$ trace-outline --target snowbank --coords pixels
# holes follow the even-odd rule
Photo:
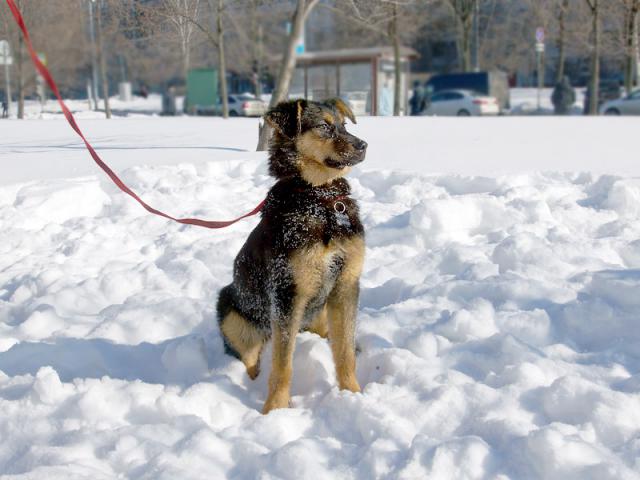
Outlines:
[[[500,117],[496,118],[406,117],[395,118],[363,117],[349,129],[369,142],[367,161],[360,167],[365,170],[388,170],[434,174],[438,173],[488,177],[544,171],[580,172],[640,176],[640,162],[636,162],[636,138],[640,123],[640,117]],[[173,165],[184,162],[196,164],[247,160],[264,161],[267,156],[255,151],[258,129],[258,119],[235,118],[227,120],[217,117],[145,117],[81,120],[80,124],[87,137],[109,165],[118,171],[137,165]],[[43,179],[96,175],[96,167],[88,155],[82,142],[66,123],[59,118],[55,120],[0,121],[0,161],[12,164],[0,177],[0,185]]]
[[[370,159],[350,176],[368,234],[358,331],[358,377],[363,394],[338,392],[327,341],[307,332],[297,337],[292,408],[260,416],[270,367],[268,346],[257,381],[249,380],[241,363],[225,355],[213,312],[217,291],[231,279],[232,259],[257,220],[247,220],[220,232],[182,226],[149,215],[98,174],[74,139],[63,138],[63,123],[50,120],[34,139],[30,122],[1,124],[0,161],[11,166],[0,192],[0,436],[0,472],[10,478],[253,478],[616,479],[640,479],[640,300],[640,181],[627,176],[586,173],[527,173],[540,165],[534,161],[517,174],[429,173],[457,169],[456,161],[477,162],[469,170],[511,159],[508,170],[536,158],[558,170],[572,170],[574,160],[606,161],[613,174],[624,163],[616,156],[630,145],[603,145],[602,138],[583,137],[591,149],[565,144],[569,159],[546,158],[551,146],[541,142],[520,143],[521,121],[414,120],[364,119],[356,128],[370,142]],[[226,149],[250,149],[255,139],[253,120],[153,119],[82,122],[109,162],[117,161],[127,183],[152,204],[178,214],[226,219],[255,206],[270,186],[262,155]],[[558,119],[558,123],[533,123],[556,147],[558,125],[573,133],[602,127],[620,141],[635,124],[630,120],[613,123]],[[57,166],[43,173],[38,168],[48,163]],[[604,149],[619,153],[598,159]]]

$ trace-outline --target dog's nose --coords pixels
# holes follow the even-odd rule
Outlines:
[[[364,140],[360,140],[355,143],[354,147],[356,150],[363,151],[367,148],[368,145],[367,142],[363,141]]]

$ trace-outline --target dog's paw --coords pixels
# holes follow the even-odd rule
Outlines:
[[[354,393],[360,393],[361,391],[360,385],[359,385],[358,381],[354,378],[347,378],[339,382],[339,386],[340,390],[346,390],[350,391]]]
[[[268,414],[270,411],[281,408],[288,408],[290,405],[290,397],[283,395],[274,395],[273,397],[269,397],[265,403],[262,412],[264,414]]]
[[[259,374],[260,370],[259,365],[253,365],[255,366],[247,367],[247,373],[249,377],[251,380],[255,380]]]

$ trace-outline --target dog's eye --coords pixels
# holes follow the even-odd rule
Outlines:
[[[334,128],[333,126],[326,123],[324,123],[316,126],[317,129],[324,134],[333,134],[334,132]]]

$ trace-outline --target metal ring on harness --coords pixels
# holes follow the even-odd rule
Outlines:
[[[346,206],[343,202],[339,201],[338,201],[334,203],[334,210],[338,213],[342,214],[343,213],[346,211]]]

